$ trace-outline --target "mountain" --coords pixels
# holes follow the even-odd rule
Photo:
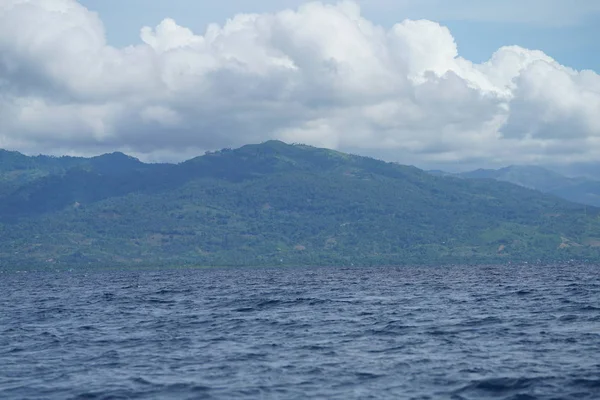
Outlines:
[[[29,157],[17,152],[9,151],[0,149],[0,195],[11,191],[21,185],[51,174],[56,174],[64,172],[68,169],[73,167],[84,160],[71,157],[58,157],[43,156]]]
[[[568,185],[554,189],[548,192],[562,198],[570,201],[593,206],[600,207],[600,181],[588,180],[587,180],[577,182],[571,185]]]
[[[559,173],[566,176],[573,177],[581,177],[586,178],[589,180],[596,181],[600,180],[600,163],[596,162],[575,162],[565,165],[552,165],[550,169]]]
[[[44,177],[62,175],[73,169],[80,169],[108,175],[121,174],[125,172],[139,171],[151,169],[153,165],[145,164],[134,158],[118,152],[90,158],[65,156],[61,157],[55,157],[42,155],[29,157],[17,152],[0,149],[0,195],[5,194],[23,185]]]
[[[146,184],[144,180],[153,179],[149,173],[169,168],[169,164],[145,164],[137,159],[118,152],[90,158],[76,157],[54,157],[44,156],[28,157],[19,153],[2,151],[0,155],[0,218],[13,220],[18,217],[59,210],[76,201],[91,202],[127,193]]]
[[[495,179],[500,181],[504,181],[545,192],[549,192],[556,189],[577,183],[579,181],[575,178],[569,178],[557,173],[541,167],[535,166],[511,166],[495,170],[491,169],[481,169],[469,172],[459,174],[459,176],[467,178],[484,179]]]
[[[538,190],[542,192],[552,194],[567,200],[578,203],[600,207],[600,181],[594,180],[589,178],[579,177],[574,178],[565,176],[553,171],[537,166],[511,166],[499,169],[482,169],[456,174],[459,177],[471,179],[493,179],[508,182],[525,187]],[[440,175],[439,171],[432,171],[433,174]]]
[[[478,263],[519,261],[600,260],[600,210],[571,203],[536,191],[503,182],[431,175],[416,168],[304,145],[289,145],[276,140],[210,153],[179,164],[146,164],[119,154],[92,159],[80,160],[73,166],[26,181],[0,197],[0,266],[54,266],[209,265],[294,265],[298,264],[371,265],[396,265],[412,263]]]

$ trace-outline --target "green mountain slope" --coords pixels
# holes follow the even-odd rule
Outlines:
[[[70,171],[76,169],[110,176],[121,175],[125,173],[146,171],[156,167],[152,165],[145,164],[134,158],[118,152],[90,158],[62,156],[64,157],[39,156],[29,157],[17,152],[9,151],[0,149],[0,196],[7,195],[23,186],[47,177],[64,175]]]
[[[600,260],[600,227],[597,208],[587,208],[508,183],[433,176],[419,169],[323,149],[272,141],[208,154],[177,165],[157,165],[102,173],[77,167],[66,172],[37,179],[0,198],[0,265],[140,265],[157,264],[235,265],[351,264],[362,265],[463,262],[469,263],[581,259]]]

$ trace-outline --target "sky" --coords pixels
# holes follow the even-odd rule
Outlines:
[[[222,0],[218,2],[193,0],[0,0],[0,147],[29,154],[92,155],[119,150],[147,161],[180,161],[212,150],[275,139],[331,148],[429,168],[456,170],[517,164],[568,164],[600,161],[600,2],[595,0],[370,0],[313,2],[297,0]]]

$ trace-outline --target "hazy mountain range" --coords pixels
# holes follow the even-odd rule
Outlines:
[[[588,177],[568,177],[552,170],[537,166],[508,166],[508,167],[497,169],[480,169],[472,171],[454,174],[449,173],[437,170],[429,172],[435,175],[442,176],[451,176],[474,179],[492,179],[511,183],[554,195],[575,202],[600,207],[600,179],[596,179]]]
[[[147,164],[118,152],[91,158],[27,156],[14,152],[0,151],[0,267],[68,265],[72,266],[193,265],[294,265],[298,264],[373,265],[396,265],[414,263],[474,263],[519,261],[600,260],[600,222],[597,208],[583,206],[523,186],[539,188],[552,193],[584,183],[536,169],[481,170],[458,176],[437,176],[414,167],[302,145],[290,145],[277,141],[208,153],[179,164]]]

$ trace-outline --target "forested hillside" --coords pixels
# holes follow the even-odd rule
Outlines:
[[[597,209],[572,203],[509,183],[432,175],[416,168],[314,147],[272,141],[209,153],[180,164],[145,164],[119,153],[92,158],[50,158],[30,157],[8,152],[0,153],[1,176],[0,203],[0,263],[1,267],[66,265],[71,266],[194,265],[292,265],[296,264],[375,265],[397,265],[413,263],[473,263],[523,261],[554,261],[574,259],[600,260],[600,227]]]

